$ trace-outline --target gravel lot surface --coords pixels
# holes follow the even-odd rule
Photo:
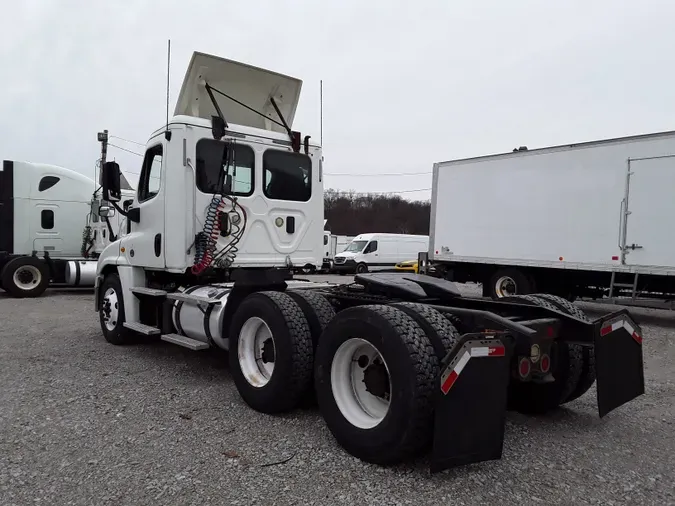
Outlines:
[[[0,505],[53,504],[296,504],[547,504],[675,504],[675,319],[660,312],[635,311],[649,316],[649,323],[643,324],[647,394],[600,420],[595,411],[595,390],[549,416],[536,418],[509,413],[503,460],[465,467],[429,476],[426,459],[390,469],[367,465],[346,454],[333,440],[315,407],[308,407],[285,416],[271,417],[254,412],[241,401],[231,380],[224,353],[193,352],[158,341],[117,348],[104,342],[89,293],[51,292],[38,299],[16,300],[0,296]],[[464,287],[466,293],[477,293],[476,287]]]

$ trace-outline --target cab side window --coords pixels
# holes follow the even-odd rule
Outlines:
[[[160,188],[163,152],[162,144],[149,148],[146,152],[139,180],[138,193],[138,199],[140,203],[151,199],[158,194]]]
[[[376,252],[378,247],[378,241],[371,241],[366,247],[363,252],[364,254]]]

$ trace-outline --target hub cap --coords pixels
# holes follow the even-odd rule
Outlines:
[[[344,417],[353,425],[362,429],[369,429],[378,425],[385,417],[389,409],[391,394],[391,379],[387,364],[377,349],[371,344],[363,339],[351,338],[343,343],[336,352],[331,367],[331,383],[333,396],[338,407]]]
[[[501,276],[497,281],[495,287],[495,292],[499,298],[506,297],[514,295],[517,293],[515,281],[511,277],[507,276]]]
[[[105,326],[108,331],[113,331],[117,325],[119,314],[119,303],[117,294],[114,288],[108,288],[105,292],[102,304],[102,309],[103,319]]]
[[[238,353],[239,364],[242,372],[248,383],[257,388],[265,386],[270,380],[274,370],[276,351],[273,335],[265,321],[258,317],[251,317],[244,323],[239,334]]]
[[[16,287],[22,290],[31,290],[40,283],[42,279],[42,275],[39,269],[32,265],[25,265],[18,268],[13,275],[13,282]]]

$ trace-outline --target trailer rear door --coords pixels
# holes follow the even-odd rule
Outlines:
[[[675,234],[672,233],[675,222],[675,155],[658,157],[644,158],[630,160],[629,169],[631,173],[629,178],[628,211],[625,241],[626,265],[675,266]]]

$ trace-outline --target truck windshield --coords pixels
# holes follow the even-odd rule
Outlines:
[[[278,150],[268,149],[263,156],[263,185],[265,196],[271,199],[305,202],[311,198],[311,160],[307,155]]]
[[[347,247],[344,251],[347,252],[352,252],[356,253],[362,251],[368,241],[362,240],[358,240],[360,241],[352,241]]]

